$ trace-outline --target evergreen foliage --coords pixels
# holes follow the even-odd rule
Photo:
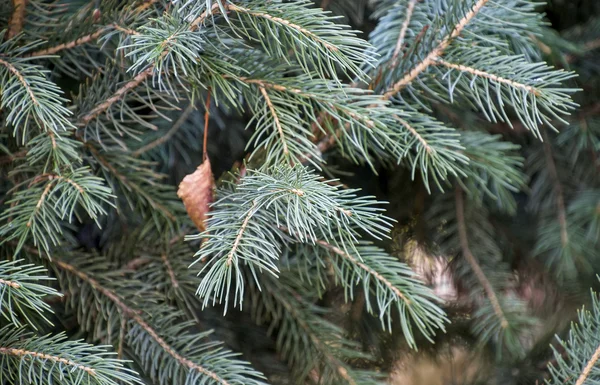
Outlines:
[[[460,341],[488,358],[499,369],[487,375],[487,383],[522,383],[504,374],[529,368],[522,379],[580,385],[598,383],[600,301],[594,293],[590,312],[582,310],[566,341],[549,347],[546,335],[566,334],[569,304],[579,305],[600,267],[600,126],[598,102],[600,9],[581,25],[551,28],[543,11],[555,9],[531,0],[91,0],[11,0],[0,5],[0,384],[338,384],[365,385],[385,382],[399,356]],[[203,227],[189,217],[175,187],[202,162],[217,176],[213,195],[212,172],[201,195],[210,209]],[[434,275],[447,274],[457,298],[450,300],[430,285]],[[441,259],[443,271],[427,271],[422,266]],[[536,287],[536,276],[551,284]]]

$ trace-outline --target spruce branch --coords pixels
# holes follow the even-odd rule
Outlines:
[[[45,384],[49,382],[74,384],[115,385],[120,383],[131,384],[142,384],[135,373],[123,366],[124,362],[114,358],[114,354],[107,351],[106,346],[94,346],[78,341],[69,341],[64,334],[53,336],[35,336],[27,333],[22,329],[11,329],[8,325],[0,330],[0,354],[3,363],[0,373],[4,379],[9,379],[17,383],[28,383],[36,385]]]
[[[532,153],[528,160],[530,173],[536,173],[532,186],[532,195],[537,198],[530,203],[530,208],[542,214],[538,232],[538,237],[533,251],[535,256],[543,256],[546,264],[554,267],[556,277],[561,281],[572,280],[593,268],[595,259],[593,250],[596,240],[588,236],[589,220],[595,216],[585,213],[594,210],[595,205],[594,201],[587,201],[588,209],[581,205],[585,200],[580,201],[571,208],[569,202],[580,188],[572,184],[571,160],[565,157],[563,152],[556,150],[560,147],[553,146],[551,139],[543,132],[544,143],[540,145],[538,151]]]
[[[16,261],[0,261],[0,314],[7,320],[16,326],[20,326],[25,322],[35,327],[35,323],[31,319],[29,314],[31,311],[42,317],[44,321],[49,322],[44,316],[44,312],[51,310],[50,307],[44,300],[47,296],[61,296],[55,289],[37,282],[51,280],[47,275],[45,269],[31,264],[22,264],[22,260]]]
[[[241,265],[247,265],[259,285],[257,271],[265,271],[275,276],[279,273],[278,261],[281,253],[282,243],[285,239],[282,228],[298,241],[315,243],[320,233],[326,239],[346,250],[353,250],[362,230],[376,238],[386,237],[389,230],[389,219],[383,216],[377,202],[371,197],[357,197],[354,190],[343,190],[322,181],[302,165],[291,166],[281,165],[262,171],[249,171],[241,180],[235,191],[223,192],[224,196],[215,203],[205,231],[188,239],[201,238],[205,240],[196,256],[196,263],[208,261],[201,271],[202,279],[197,292],[205,306],[211,301],[215,303],[229,303],[232,285],[234,289],[234,306],[243,304],[244,282],[241,278]]]
[[[149,64],[146,68],[142,70],[132,79],[127,82],[118,89],[108,98],[104,101],[100,103],[84,115],[78,121],[79,125],[86,125],[110,108],[115,103],[119,101],[130,91],[142,84],[153,75],[158,76],[162,75],[155,69],[156,63],[158,63],[168,55],[169,51],[164,45],[155,62]],[[193,31],[209,14],[205,13],[189,27]],[[134,68],[141,66],[147,59],[142,58]],[[139,37],[140,33],[135,31],[134,37]],[[155,2],[149,2],[148,7]]]
[[[486,207],[475,202],[467,205],[464,199],[464,191],[457,185],[453,194],[443,194],[431,207],[428,216],[437,232],[436,242],[441,248],[442,252],[449,256],[458,255],[463,256],[454,262],[453,275],[469,293],[475,306],[472,329],[480,344],[489,344],[495,348],[497,357],[503,357],[506,353],[514,357],[521,357],[525,354],[524,341],[531,327],[536,321],[529,313],[524,303],[513,294],[512,272],[502,261],[502,251],[498,245],[496,229],[490,224]]]
[[[144,207],[150,207],[153,209],[151,215],[154,220],[157,224],[165,222],[169,224],[177,223],[178,219],[174,213],[181,212],[180,204],[175,199],[174,189],[169,186],[162,185],[158,185],[153,181],[162,179],[165,176],[155,173],[151,168],[149,162],[144,161],[128,156],[122,155],[122,162],[110,162],[105,155],[88,142],[86,146],[93,158],[98,164],[103,172],[106,180],[114,192],[121,192],[120,196],[129,201],[131,206],[140,209]],[[110,153],[113,157],[117,155],[116,153]],[[144,188],[152,186],[155,188],[150,189]],[[130,194],[136,193],[135,197]]]
[[[523,171],[523,158],[518,155],[519,146],[505,141],[498,135],[490,135],[483,132],[471,131],[462,131],[460,141],[464,148],[464,153],[469,159],[467,164],[461,168],[466,178],[457,178],[457,182],[468,195],[470,199],[474,199],[482,203],[488,198],[492,204],[502,210],[512,214],[516,211],[516,204],[514,194],[525,189],[527,178]]]
[[[68,117],[72,114],[63,104],[66,100],[59,95],[63,92],[55,84],[47,80],[47,71],[36,65],[29,64],[26,59],[4,57],[0,62],[0,80],[3,85],[1,95],[1,107],[7,110],[6,122],[14,127],[13,136],[18,137],[21,143],[26,143],[30,136],[31,124],[34,124],[42,130],[57,135],[74,127]],[[9,48],[8,42],[0,45],[0,52],[6,53]]]
[[[511,79],[507,79],[485,71],[479,70],[475,68],[469,67],[459,64],[451,63],[447,61],[440,58],[435,59],[436,64],[445,66],[445,67],[468,73],[472,75],[481,77],[486,78],[494,82],[502,83],[514,88],[518,88],[523,90],[536,96],[540,96],[540,91],[534,87],[526,84],[520,83]]]
[[[235,33],[251,41],[257,41],[272,57],[287,58],[290,52],[306,74],[315,73],[323,79],[331,78],[338,79],[336,65],[344,72],[351,76],[365,77],[359,66],[372,60],[364,52],[365,42],[357,38],[354,32],[335,23],[333,18],[320,9],[311,7],[312,2],[305,0],[296,0],[287,4],[267,3],[252,0],[247,2],[242,6],[229,1],[224,3],[223,7],[235,14],[235,18],[230,15],[227,20]],[[273,38],[281,43],[277,45],[268,44],[267,38]],[[284,34],[274,32],[281,29],[285,30]],[[259,30],[259,35],[253,32]]]
[[[383,251],[367,242],[360,242],[356,247],[356,251],[346,251],[328,242],[317,240],[317,248],[304,246],[305,250],[297,253],[298,263],[308,266],[316,266],[317,271],[307,270],[306,279],[310,282],[321,285],[328,280],[322,275],[327,273],[318,266],[323,264],[319,256],[325,251],[327,264],[332,268],[336,283],[344,288],[348,300],[354,299],[354,291],[357,283],[361,283],[365,297],[366,309],[370,312],[378,315],[382,326],[386,330],[392,331],[392,314],[395,309],[400,317],[400,326],[404,336],[410,347],[416,348],[414,327],[425,337],[431,341],[437,330],[444,330],[447,319],[437,304],[439,300],[433,294],[419,279],[409,267]]]
[[[374,277],[378,281],[385,286],[390,290],[401,300],[405,302],[407,306],[410,306],[411,304],[410,300],[396,287],[388,280],[376,271],[370,267],[339,248],[328,243],[322,240],[317,240],[317,244],[329,250],[356,265],[366,273]]]
[[[104,185],[101,179],[90,175],[88,167],[82,167],[65,172],[61,175],[53,174],[43,174],[30,180],[30,184],[27,189],[18,191],[7,203],[11,206],[0,215],[0,221],[7,222],[0,227],[0,232],[3,236],[2,244],[14,240],[18,242],[17,252],[24,246],[30,236],[33,240],[34,244],[49,253],[52,247],[60,244],[62,230],[61,221],[72,222],[77,208],[82,208],[91,219],[98,220],[99,216],[106,213],[104,205],[111,205],[111,190]]]
[[[149,309],[136,308],[134,302],[124,296],[128,290],[111,289],[108,285],[73,264],[54,258],[53,263],[59,270],[59,281],[68,287],[73,277],[79,285],[87,285],[110,303],[115,309],[108,308],[103,316],[109,322],[124,318],[130,322],[126,339],[128,345],[133,347],[145,370],[161,384],[171,383],[182,384],[192,381],[210,381],[210,383],[225,385],[242,384],[262,384],[260,374],[248,368],[243,362],[233,359],[233,353],[217,348],[213,342],[198,344],[208,334],[193,335],[188,332],[189,323],[179,320],[181,314],[164,304]],[[132,280],[135,294],[145,290],[145,300],[156,301],[152,292],[144,289],[144,285]],[[75,305],[81,309],[91,305],[105,307],[105,301],[92,294],[92,303],[81,302]],[[161,356],[165,363],[159,368],[154,364],[157,356]],[[90,315],[81,315],[85,319]],[[83,322],[82,326],[90,325]]]
[[[390,99],[415,79],[430,66],[434,64],[436,59],[440,57],[448,47],[452,41],[460,35],[467,25],[479,12],[486,4],[489,0],[478,0],[466,14],[459,21],[448,35],[444,37],[436,47],[420,62],[415,66],[401,79],[392,85],[382,96],[383,99]]]
[[[402,109],[396,107],[392,116],[394,127],[398,132],[397,136],[405,145],[406,150],[397,161],[406,160],[410,165],[413,179],[418,170],[429,192],[432,184],[443,190],[442,184],[451,176],[459,178],[465,176],[463,169],[467,167],[469,160],[464,154],[464,148],[460,142],[460,137],[458,132],[425,114],[419,112],[409,106]]]
[[[600,300],[597,293],[591,291],[592,303],[589,310],[584,307],[578,311],[578,321],[572,323],[567,340],[562,340],[557,336],[559,342],[565,353],[563,354],[556,348],[553,347],[554,355],[554,360],[548,366],[551,378],[545,382],[548,384],[565,384],[582,385],[588,383],[595,383],[599,380],[598,371],[598,361],[600,358],[600,341],[598,338],[598,330],[600,327]]]
[[[135,77],[120,88],[109,98],[105,101],[101,103],[81,118],[79,121],[82,125],[86,125],[101,114],[111,107],[113,104],[122,99],[127,92],[135,88],[144,82],[153,73],[154,69],[153,67],[149,67],[135,76]]]
[[[276,333],[277,347],[286,360],[292,372],[295,381],[303,382],[312,377],[323,383],[337,383],[353,385],[364,385],[378,383],[379,376],[375,373],[351,368],[348,361],[359,359],[367,360],[371,358],[368,354],[361,352],[357,343],[344,336],[341,329],[324,318],[328,311],[313,304],[317,297],[314,289],[303,283],[299,283],[295,276],[298,266],[293,266],[278,278],[267,276],[261,283],[261,288],[257,287],[249,280],[253,316],[258,323],[267,323],[271,331]]]

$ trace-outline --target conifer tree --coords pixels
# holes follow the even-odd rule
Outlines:
[[[596,294],[568,332],[569,311],[581,305],[600,268],[600,128],[597,92],[600,13],[571,28],[551,29],[541,4],[530,0],[91,0],[11,0],[0,5],[0,384],[383,384],[397,358],[409,351],[435,351],[457,339],[489,358],[498,369],[483,382],[516,383],[514,371],[527,380],[580,385],[600,383],[600,304]],[[430,287],[420,254],[427,262],[440,261],[459,300],[448,299]],[[557,332],[565,342],[550,341]]]

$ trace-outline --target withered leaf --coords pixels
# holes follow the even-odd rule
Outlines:
[[[205,230],[205,223],[209,210],[209,205],[213,202],[214,186],[214,178],[211,169],[210,160],[207,158],[201,165],[197,167],[196,171],[186,176],[179,185],[177,194],[182,200],[189,216],[201,232]]]

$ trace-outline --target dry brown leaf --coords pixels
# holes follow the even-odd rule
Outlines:
[[[201,232],[205,230],[205,221],[209,210],[209,206],[213,200],[213,196],[214,178],[211,169],[210,159],[206,158],[206,160],[197,168],[195,172],[186,176],[179,185],[177,194],[182,200],[185,206],[189,216]]]

